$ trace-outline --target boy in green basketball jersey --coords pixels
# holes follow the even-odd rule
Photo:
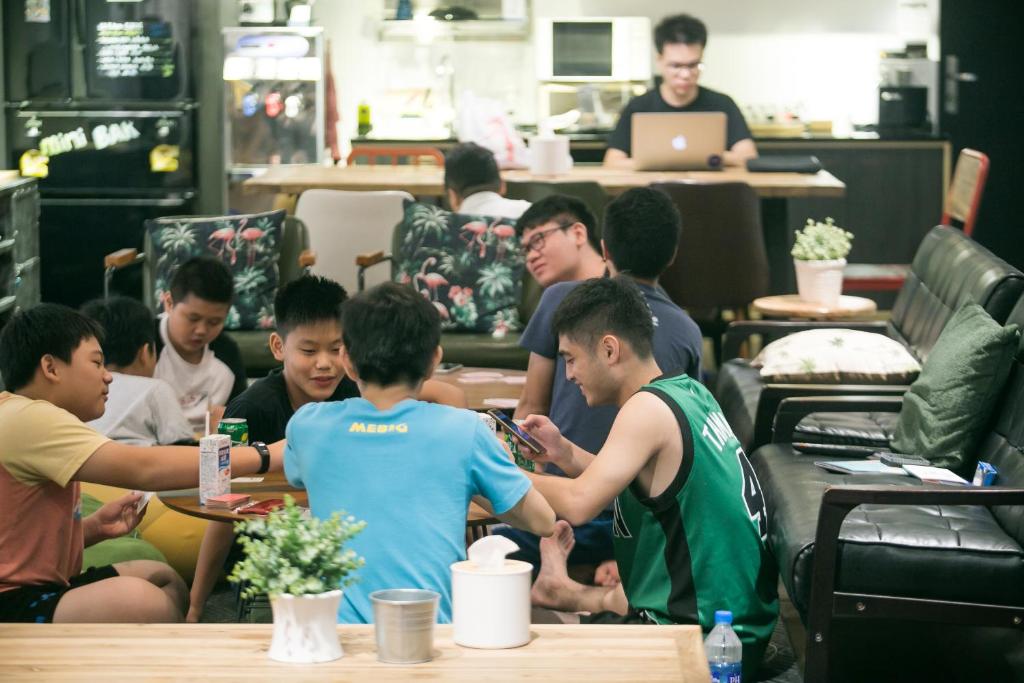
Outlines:
[[[680,623],[700,624],[706,633],[713,627],[715,610],[730,610],[744,650],[744,677],[754,676],[773,630],[778,612],[775,565],[766,546],[767,513],[757,478],[713,397],[703,385],[684,374],[663,376],[652,354],[653,328],[649,311],[635,285],[623,278],[590,280],[571,292],[557,309],[552,322],[566,366],[566,378],[578,384],[589,405],[615,404],[621,407],[598,458],[566,440],[546,416],[530,415],[522,426],[547,448],[537,461],[554,463],[571,477],[530,476],[561,519],[554,537],[541,540],[542,569],[533,589],[534,604],[567,611],[612,612],[629,621],[663,624]],[[578,584],[567,576],[564,563],[573,543],[571,527],[590,521],[614,499],[614,547],[622,581],[616,588]]]

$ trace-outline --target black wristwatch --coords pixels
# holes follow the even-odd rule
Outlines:
[[[270,464],[270,453],[266,443],[259,441],[255,441],[248,444],[252,447],[256,449],[260,456],[260,466],[256,473],[257,474],[264,474],[269,470]]]

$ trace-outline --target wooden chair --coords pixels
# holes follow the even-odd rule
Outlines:
[[[434,164],[440,167],[444,166],[444,155],[439,149],[429,146],[354,146],[345,163],[350,166],[355,164],[357,158],[365,158],[370,166],[376,165],[379,159],[390,161],[390,166],[398,166],[400,159],[407,158],[412,165],[419,166],[423,158],[432,159]]]
[[[989,159],[984,153],[965,148],[959,154],[953,178],[945,199],[943,212],[940,224],[960,228],[968,238],[972,235],[989,167]],[[897,291],[901,289],[910,269],[910,264],[848,264],[844,272],[843,291]]]

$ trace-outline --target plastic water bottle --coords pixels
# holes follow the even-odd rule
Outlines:
[[[740,683],[742,670],[742,644],[732,627],[732,612],[725,610],[720,610],[715,612],[715,626],[704,641],[704,646],[711,673],[711,682],[716,683]]]

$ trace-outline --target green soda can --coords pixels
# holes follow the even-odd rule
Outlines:
[[[507,432],[502,430],[503,437],[513,456],[515,464],[523,469],[531,472],[535,472],[535,462],[523,456],[521,452],[518,440]]]
[[[218,433],[228,435],[231,439],[232,446],[247,446],[249,442],[247,420],[243,418],[227,418],[220,420],[218,426]]]

